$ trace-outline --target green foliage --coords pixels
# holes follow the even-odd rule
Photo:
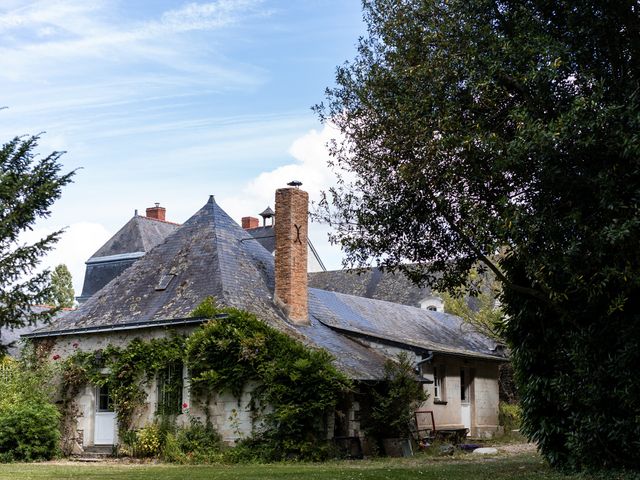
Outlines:
[[[32,244],[25,244],[20,240],[20,236],[31,229],[38,218],[47,218],[50,214],[50,207],[60,197],[62,188],[69,183],[74,173],[60,174],[61,167],[59,160],[63,152],[54,152],[45,157],[38,157],[35,151],[39,139],[38,135],[14,138],[0,147],[0,257],[2,261],[0,265],[0,326],[16,327],[51,318],[53,311],[37,312],[30,308],[37,304],[42,304],[50,296],[49,274],[47,270],[34,273],[41,257],[51,250],[63,231],[57,231]]]
[[[145,341],[136,338],[125,347],[109,346],[98,352],[78,352],[65,361],[63,375],[65,400],[69,405],[83,384],[108,385],[115,404],[121,439],[134,452],[140,448],[149,455],[157,453],[155,449],[140,446],[140,436],[144,432],[131,433],[133,413],[147,401],[144,385],[174,362],[183,360],[189,369],[192,396],[207,405],[214,393],[229,391],[239,399],[245,388],[252,384],[252,405],[255,424],[262,426],[252,441],[261,445],[262,459],[311,458],[324,455],[326,439],[326,415],[333,410],[340,396],[350,389],[350,381],[333,367],[330,355],[322,350],[314,350],[266,325],[252,314],[234,309],[219,310],[212,299],[207,299],[195,311],[198,317],[214,318],[196,330],[186,339],[177,336]],[[187,463],[199,458],[209,461],[219,454],[220,439],[208,420],[204,426],[193,418],[190,427],[168,432],[169,444],[164,456],[180,458],[180,462]],[[152,426],[144,430],[146,444],[154,446]],[[162,435],[159,448],[165,443]]]
[[[191,312],[190,317],[196,318],[200,318],[211,319],[215,317],[221,313],[221,309],[214,297],[210,296],[206,298]]]
[[[504,427],[505,433],[515,430],[519,429],[521,425],[522,419],[522,410],[518,404],[511,404],[504,402],[500,402],[499,407],[499,424]]]
[[[162,455],[164,460],[178,463],[209,463],[220,462],[222,458],[223,445],[221,436],[217,431],[210,423],[204,424],[197,418],[191,417],[189,426],[177,428],[174,432],[168,434],[165,441]]]
[[[379,438],[410,438],[411,432],[415,430],[415,421],[414,412],[428,397],[421,385],[418,381],[408,354],[404,352],[397,355],[397,361],[387,360],[385,364],[385,381],[380,391],[373,390],[374,401],[371,416],[370,432]]]
[[[136,433],[135,450],[137,454],[136,456],[147,457],[153,457],[160,454],[162,447],[162,440],[163,440],[159,426],[155,423],[151,423],[140,429]]]
[[[497,299],[500,292],[500,284],[495,280],[495,276],[488,271],[483,275],[479,274],[477,269],[471,269],[467,283],[472,286],[471,293],[467,287],[456,287],[452,293],[446,291],[438,294],[443,298],[445,312],[461,317],[465,322],[473,327],[477,331],[499,343],[504,343],[504,340],[499,333],[504,327],[504,316],[502,310],[497,304]]]
[[[74,306],[75,296],[72,281],[72,277],[70,272],[65,264],[57,265],[51,274],[51,284],[50,295],[47,299],[47,304],[57,306],[55,307],[70,308]]]
[[[25,461],[46,460],[53,458],[58,452],[60,436],[60,431],[58,426],[59,418],[59,410],[51,403],[20,403],[9,408],[0,410],[0,453],[10,455],[13,460]]]
[[[0,454],[5,461],[24,461],[47,460],[57,456],[59,449],[60,432],[59,425],[60,413],[52,401],[55,391],[54,375],[57,369],[46,362],[38,362],[30,347],[26,346],[21,361],[3,361],[5,369],[0,380]]]
[[[640,18],[637,2],[502,0],[364,0],[368,34],[360,41],[357,59],[337,69],[337,87],[329,90],[327,107],[318,107],[322,118],[334,122],[346,140],[333,146],[334,164],[350,173],[326,198],[324,215],[338,229],[334,239],[344,247],[349,262],[358,266],[377,258],[382,265],[406,271],[414,280],[452,291],[467,282],[469,271],[482,261],[502,283],[501,305],[508,319],[501,333],[510,345],[523,408],[523,429],[555,467],[570,469],[640,467],[640,377],[632,373],[640,362],[640,171]],[[490,259],[501,251],[498,265]]]
[[[230,391],[238,398],[249,382],[255,382],[256,386],[253,392],[254,413],[257,423],[262,422],[262,430],[256,433],[255,442],[262,444],[265,450],[264,459],[275,459],[310,456],[326,438],[324,421],[327,413],[334,408],[339,397],[351,388],[349,380],[332,365],[330,355],[324,351],[311,349],[260,321],[253,314],[233,309],[225,309],[226,317],[212,320],[191,335],[186,343],[187,364],[192,376],[191,383],[194,392],[202,396],[209,391]],[[269,409],[265,411],[263,407],[268,405]]]
[[[115,404],[119,430],[124,431],[130,430],[132,417],[136,409],[144,405],[147,398],[143,387],[147,384],[166,366],[182,359],[184,351],[184,338],[178,336],[146,340],[134,339],[125,347],[108,346],[103,350],[92,352],[78,352],[66,360],[63,378],[64,386],[63,391],[68,401],[77,395],[79,387],[87,383],[95,385],[108,385],[110,393]]]

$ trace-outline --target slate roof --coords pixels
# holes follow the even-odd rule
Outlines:
[[[29,324],[18,327],[3,326],[0,330],[0,343],[7,348],[7,354],[11,357],[15,358],[19,357],[22,346],[20,343],[21,337],[41,328],[56,320],[70,311],[70,309],[64,308],[57,313],[50,323],[40,320],[33,324]],[[31,311],[34,313],[42,313],[52,308],[51,306],[43,305],[37,305],[32,307]]]
[[[135,215],[88,260],[85,275],[82,292],[78,299],[80,303],[84,302],[112,280],[123,272],[136,260],[165,240],[167,236],[178,228],[178,224],[163,221],[142,216]]]
[[[275,250],[275,235],[274,230],[272,226],[264,226],[245,230],[254,237],[259,244],[264,248],[272,254]]]
[[[343,270],[309,273],[308,278],[309,286],[320,289],[368,298],[403,304],[418,307],[421,301],[432,294],[430,287],[418,287],[400,272],[394,273],[382,271],[378,268],[363,268],[361,269]]]
[[[275,252],[275,235],[273,225],[265,226],[248,229],[245,230],[252,235],[256,240],[259,243],[272,254]],[[309,249],[309,269],[316,269],[320,271],[327,271],[317,251],[308,237],[307,241]]]
[[[496,350],[495,342],[478,333],[460,318],[453,315],[388,302],[310,288],[310,309],[323,324],[346,333],[414,347],[420,349],[465,356],[479,357],[494,359],[501,356]]]
[[[91,259],[121,254],[136,252],[147,252],[164,241],[167,236],[178,228],[178,224],[146,217],[145,216],[135,215],[109,240],[97,251],[92,255]]]
[[[491,351],[490,341],[470,332],[461,335],[462,319],[414,308],[311,288],[309,292],[310,326],[297,326],[289,323],[273,301],[274,281],[274,257],[227,215],[212,198],[184,224],[75,311],[69,313],[55,323],[36,332],[33,336],[59,335],[89,329],[138,328],[141,324],[163,326],[168,320],[177,321],[183,319],[207,296],[213,296],[221,304],[253,312],[269,325],[310,345],[326,349],[335,357],[337,366],[354,379],[371,380],[382,378],[385,357],[355,339],[364,335],[393,343],[402,343],[419,351],[434,350],[446,353],[498,359]]]

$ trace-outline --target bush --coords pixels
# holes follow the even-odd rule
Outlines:
[[[60,415],[56,407],[49,403],[20,403],[0,410],[0,454],[3,460],[17,460],[22,461],[45,460],[53,458],[58,452],[60,433],[58,425]]]
[[[152,457],[160,454],[162,445],[162,438],[159,426],[155,423],[147,425],[138,431],[134,451],[136,456],[147,457]]]
[[[184,453],[195,453],[201,451],[212,451],[219,452],[222,448],[222,438],[218,431],[209,423],[203,424],[198,418],[192,417],[190,421],[190,426],[178,430],[176,434],[176,440],[178,448]]]
[[[4,376],[0,378],[0,462],[41,460],[54,458],[59,453],[60,431],[59,425],[60,415],[58,410],[52,402],[56,389],[55,377],[57,366],[40,361],[33,348],[27,345],[22,354],[21,361],[2,360],[7,369]]]
[[[174,433],[167,433],[162,452],[163,459],[167,461],[178,463],[214,463],[222,460],[222,454],[223,444],[221,436],[210,423],[204,424],[197,418],[191,417],[189,426],[177,429]]]
[[[264,441],[268,443],[260,457],[266,460],[275,460],[292,458],[313,459],[317,455],[310,446],[322,444],[326,436],[326,415],[334,409],[338,399],[350,390],[351,384],[347,377],[336,369],[332,362],[332,358],[326,351],[311,349],[294,339],[268,326],[252,314],[234,309],[215,310],[215,301],[209,300],[196,310],[199,316],[214,316],[221,312],[228,315],[224,318],[213,319],[194,332],[186,341],[186,364],[190,370],[192,391],[195,396],[206,397],[208,391],[220,392],[227,391],[240,398],[246,386],[251,382],[258,383],[252,394],[252,411],[255,421],[264,431],[253,439],[257,445]],[[267,405],[269,409],[260,408]]]
[[[424,391],[422,385],[417,381],[415,372],[407,354],[403,352],[397,356],[397,361],[388,360],[385,364],[385,381],[380,391],[373,390],[374,405],[372,409],[369,429],[373,435],[379,438],[410,438],[415,421],[414,412],[421,403],[427,399],[427,395]]]
[[[514,430],[519,430],[521,423],[521,416],[522,414],[520,406],[517,404],[510,404],[502,401],[499,405],[499,424],[504,427],[505,433],[506,434]]]

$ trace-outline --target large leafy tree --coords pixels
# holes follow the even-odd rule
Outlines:
[[[61,264],[56,266],[51,274],[51,296],[47,299],[49,304],[58,307],[69,308],[73,307],[75,298],[72,280],[72,275],[65,264]]]
[[[35,305],[44,303],[51,297],[52,289],[48,270],[36,271],[42,256],[51,250],[63,231],[52,233],[32,244],[25,243],[20,236],[25,232],[32,229],[37,219],[49,216],[51,205],[60,197],[62,188],[72,180],[73,172],[62,174],[59,159],[63,152],[55,152],[43,157],[38,156],[35,151],[39,137],[34,136],[14,138],[0,147],[0,327],[17,327],[49,319],[55,310],[33,309]]]
[[[565,468],[640,466],[640,377],[635,373],[640,361],[640,20],[638,0],[601,1],[484,0],[365,0],[363,4],[369,34],[360,40],[357,58],[337,70],[337,86],[328,90],[327,103],[318,107],[321,117],[336,124],[345,139],[332,145],[333,165],[348,172],[326,198],[326,213],[351,264],[363,264],[374,258],[383,266],[403,268],[413,279],[452,289],[464,282],[476,262],[481,261],[502,283],[501,303],[508,320],[504,334],[510,344],[524,411],[524,430],[554,465]],[[500,251],[497,263],[490,259]]]

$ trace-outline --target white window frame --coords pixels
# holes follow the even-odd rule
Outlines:
[[[434,387],[434,401],[444,401],[446,392],[445,390],[446,370],[444,365],[433,365]]]

